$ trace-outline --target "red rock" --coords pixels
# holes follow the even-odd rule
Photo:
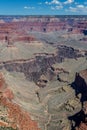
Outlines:
[[[3,126],[8,127],[9,126],[8,123],[5,122],[0,120],[0,126]]]
[[[87,130],[87,125],[85,123],[81,123],[78,129],[77,127],[76,130]]]
[[[69,24],[67,19],[64,19],[62,20],[58,18],[54,17],[46,18],[48,17],[38,18],[34,18],[36,17],[30,18],[32,17],[28,18],[25,17],[24,19],[20,18],[22,19],[17,19],[15,22],[14,20],[9,23],[4,22],[0,22],[0,40],[4,40],[6,35],[7,35],[7,31],[12,38],[13,36],[14,41],[15,39],[21,41],[19,40],[32,40],[32,37],[31,39],[25,36],[27,33],[28,35],[28,31],[32,31],[45,32],[49,32],[61,30],[67,30],[72,33],[77,34],[83,33],[83,32],[85,29],[87,25],[87,21],[82,19],[81,21],[77,20],[73,19],[75,20],[71,20],[73,21],[72,25]],[[14,37],[15,35],[15,38]]]
[[[11,100],[15,97],[14,96],[12,92],[9,88],[6,88],[3,94],[3,98],[4,97],[8,99]]]
[[[5,83],[5,82],[3,78],[2,74],[0,74],[0,90],[2,87],[4,90],[0,95],[0,101],[1,105],[5,106],[7,109],[8,116],[10,123],[9,121],[9,126],[8,123],[4,122],[0,122],[0,126],[6,126],[4,127],[10,126],[14,128],[14,129],[18,128],[20,130],[40,130],[40,128],[38,128],[38,126],[37,122],[32,120],[28,112],[24,111],[20,106],[12,102],[12,100],[14,97],[13,93],[8,87],[6,88],[7,87],[3,88],[3,83],[4,85]]]

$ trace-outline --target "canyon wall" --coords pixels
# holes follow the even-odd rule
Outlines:
[[[53,32],[58,31],[65,30],[70,33],[75,34],[84,33],[82,34],[87,35],[87,31],[86,29],[87,23],[87,19],[85,18],[70,18],[66,17],[62,18],[54,16],[54,17],[49,16],[47,17],[48,16],[41,17],[37,16],[39,17],[22,17],[22,16],[18,18],[17,17],[13,18],[14,17],[7,17],[7,19],[6,21],[3,16],[2,18],[3,20],[4,21],[0,23],[0,40],[4,40],[6,35],[8,35],[9,32],[9,35],[12,35],[13,32],[14,41],[15,40],[19,38],[16,38],[20,36],[20,33],[24,35],[24,34],[28,34],[29,30],[30,32],[34,31],[47,33],[45,32]],[[19,40],[20,42],[20,37]]]
[[[71,47],[63,46],[58,46],[57,49],[58,51],[54,54],[43,53],[41,54],[42,53],[35,54],[35,58],[31,59],[23,60],[23,59],[11,61],[3,62],[3,60],[0,64],[0,69],[4,68],[8,71],[24,72],[23,73],[25,74],[26,78],[28,78],[30,80],[37,81],[40,77],[42,74],[46,74],[48,68],[52,68],[51,67],[53,64],[62,62],[65,58],[74,58],[74,59],[85,56],[79,51],[81,50],[77,50]]]
[[[9,89],[8,85],[6,84],[2,73],[0,73],[0,108],[1,112],[0,117],[0,126],[4,127],[5,130],[6,127],[10,129],[11,127],[15,130],[17,129],[18,130],[40,130],[37,123],[31,119],[30,115],[20,107],[20,106],[13,102],[14,96],[13,92]]]

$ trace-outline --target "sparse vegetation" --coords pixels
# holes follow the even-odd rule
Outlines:
[[[17,130],[19,129],[14,129],[11,127],[6,127],[0,126],[0,130]]]

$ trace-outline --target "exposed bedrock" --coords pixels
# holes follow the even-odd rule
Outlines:
[[[83,53],[82,53],[78,50],[75,49],[71,47],[63,46],[59,46],[58,45],[57,50],[55,54],[49,54],[45,53],[41,54],[42,53],[36,54],[35,53],[35,58],[26,60],[22,59],[21,60],[9,61],[5,62],[1,62],[0,67],[1,70],[4,67],[6,70],[11,71],[23,72],[25,74],[26,78],[28,78],[30,80],[37,81],[40,77],[43,74],[50,75],[49,79],[50,79],[54,72],[52,71],[54,71],[52,67],[53,64],[62,62],[65,58],[74,58],[74,59],[84,56]]]
[[[3,126],[5,130],[7,127],[10,130],[10,129],[15,130],[40,130],[39,126],[38,128],[38,123],[35,121],[31,119],[30,114],[23,109],[17,104],[13,102],[14,96],[16,96],[12,93],[14,92],[10,90],[8,85],[5,82],[4,77],[2,73],[0,73],[0,113],[1,111],[0,116],[0,129],[2,130]]]
[[[34,17],[36,16],[30,17],[23,17],[21,16],[20,18],[14,17],[13,19],[11,15],[10,18],[5,18],[8,20],[5,20],[2,16],[1,18],[3,22],[0,22],[0,32],[1,32],[5,33],[8,29],[8,31],[16,30],[23,31],[21,30],[28,31],[32,31],[47,32],[62,30],[67,30],[68,32],[77,33],[82,33],[82,32],[86,34],[86,30],[85,29],[87,25],[87,19],[85,18],[83,19],[82,17],[81,19],[77,17],[76,21],[74,17],[72,18],[70,18],[66,16],[66,17],[64,16],[63,18],[56,16],[48,16],[40,17],[42,16]]]
[[[86,130],[87,128],[87,69],[85,70],[83,70],[78,73],[76,73],[75,80],[73,84],[72,85],[73,88],[75,89],[76,95],[80,100],[80,101],[82,105],[82,107],[80,111],[74,115],[68,118],[72,121],[72,129],[75,130]]]

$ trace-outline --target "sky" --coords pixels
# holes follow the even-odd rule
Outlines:
[[[0,0],[0,15],[87,15],[87,0]]]

